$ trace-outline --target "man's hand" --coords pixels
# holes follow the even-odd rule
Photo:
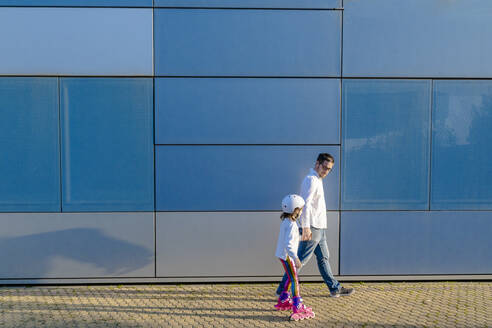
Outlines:
[[[298,258],[295,258],[295,265],[297,269],[300,269],[302,266],[302,264]]]
[[[301,241],[307,241],[311,240],[312,236],[311,228],[305,227],[303,229],[302,227],[302,232]]]

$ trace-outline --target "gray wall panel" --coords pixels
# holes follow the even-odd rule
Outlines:
[[[9,31],[2,34],[0,48],[0,74],[17,75],[153,75],[152,34],[152,9],[94,8],[0,8],[0,31]]]
[[[281,212],[257,212],[253,213],[227,212],[214,213],[210,212],[194,213],[169,213],[159,212],[156,218],[156,243],[157,277],[224,276],[279,276],[283,274],[282,266],[275,256],[275,252],[280,222],[279,216]],[[328,242],[331,255],[330,261],[334,274],[338,273],[338,212],[328,212]],[[314,256],[301,272],[304,275],[319,275]]]
[[[379,212],[342,212],[341,217],[340,275],[366,275],[463,274],[490,274],[492,270],[492,240],[490,236],[492,229],[492,212]]]
[[[63,213],[43,214],[36,213],[30,214],[0,214],[0,257],[2,264],[0,268],[0,279],[15,278],[89,278],[112,277],[154,277],[154,252],[153,213],[147,213],[115,213],[67,214]]]

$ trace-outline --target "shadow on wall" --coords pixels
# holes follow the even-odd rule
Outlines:
[[[88,228],[76,228],[9,238],[0,238],[0,278],[78,278],[127,276],[149,265],[153,260],[153,253],[141,246],[132,244],[126,241],[119,240],[105,234],[100,229]]]

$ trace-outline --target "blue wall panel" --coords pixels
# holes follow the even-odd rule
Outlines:
[[[369,1],[345,0],[344,5],[343,72],[344,76],[429,77],[492,77],[492,45],[490,38],[492,31],[492,2],[488,0],[457,0],[453,1],[427,0],[398,1],[390,0],[373,0]]]
[[[340,76],[340,46],[341,18],[339,11],[283,10],[224,10],[220,9],[200,10],[187,10],[159,9],[154,11],[155,27],[155,65],[156,75],[177,76]]]
[[[342,209],[428,209],[428,203],[430,130],[430,81],[420,80],[407,81],[399,80],[343,80],[343,115],[342,138],[343,165],[342,188]]]
[[[157,146],[156,151],[156,197],[158,211],[203,211],[226,210],[279,210],[281,200],[287,193],[299,193],[302,180],[313,166],[319,152],[330,152],[335,158],[336,163],[334,169],[324,181],[327,210],[338,210],[339,180],[339,146]]]
[[[492,159],[491,147],[492,143],[492,81],[434,81],[433,129],[432,148],[433,152],[432,161],[431,209],[492,209],[492,171],[491,167]]]
[[[0,75],[116,75],[120,76],[153,75],[152,30],[152,9],[92,8],[0,8],[0,31],[9,31],[2,34],[0,49]]]
[[[58,89],[57,78],[0,78],[0,147],[1,151],[0,160],[0,212],[6,211],[31,212],[60,212],[60,194],[59,139],[58,118],[59,114],[58,103]]]
[[[63,201],[63,211],[75,212],[81,211],[152,211],[154,206],[153,187],[153,142],[152,79],[132,78],[66,78],[61,80],[61,101]]]
[[[341,0],[262,0],[154,0],[154,5],[157,7],[216,7],[239,8],[320,8],[324,9],[341,7]]]
[[[422,274],[490,274],[492,270],[492,240],[489,235],[492,230],[492,212],[441,212],[341,212],[340,275],[399,275]]]
[[[340,80],[332,79],[263,79],[157,78],[155,82],[156,108],[156,143],[161,144],[328,144],[339,144]]]
[[[77,6],[84,7],[82,6],[101,7],[153,7],[153,0],[0,0],[0,6]]]

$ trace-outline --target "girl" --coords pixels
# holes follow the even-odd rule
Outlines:
[[[300,217],[305,202],[301,196],[293,194],[285,197],[282,201],[282,206],[283,212],[280,218],[282,221],[277,246],[276,255],[281,261],[288,278],[279,297],[278,302],[274,307],[278,310],[288,310],[292,308],[293,312],[289,320],[301,320],[305,318],[313,318],[315,315],[311,308],[306,307],[302,302],[299,291],[299,287],[297,271],[302,265],[297,255],[299,240],[299,229],[295,221]],[[288,290],[290,283],[293,298],[291,299]]]

